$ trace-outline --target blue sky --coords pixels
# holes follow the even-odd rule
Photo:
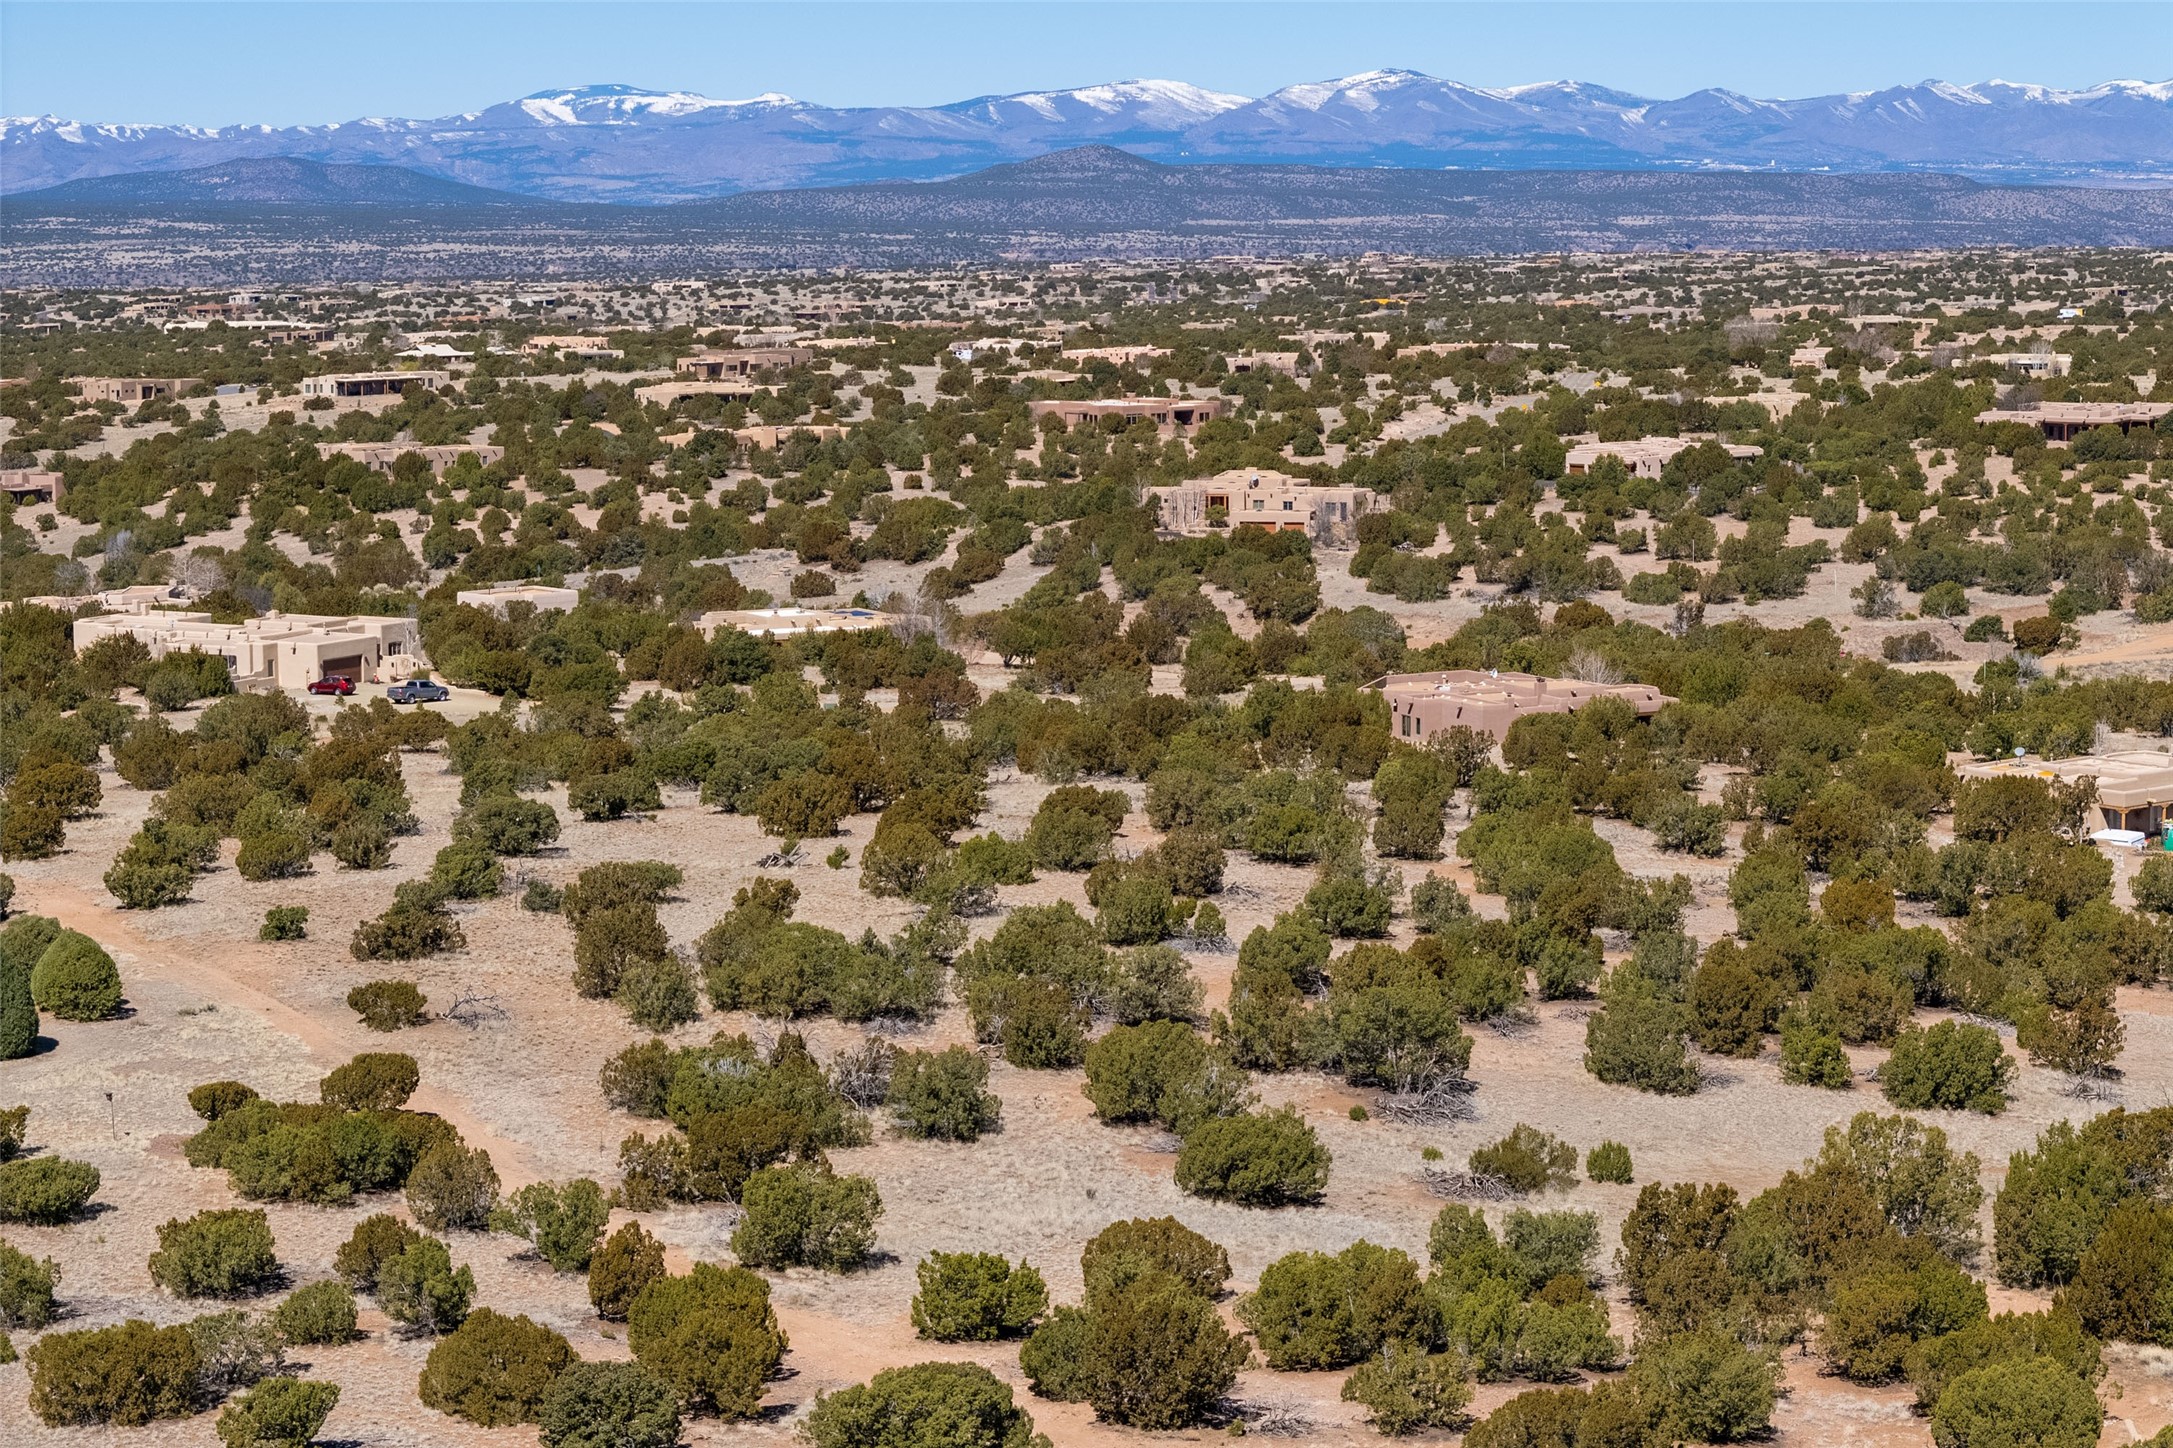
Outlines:
[[[1372,3],[1368,0],[1221,0],[1217,3],[1021,0],[1001,4],[823,0],[784,4],[565,0],[267,1],[260,3],[0,3],[0,113],[106,121],[288,124],[452,114],[549,88],[608,81],[733,98],[772,90],[831,105],[934,104],[985,94],[1155,76],[1256,96],[1286,84],[1396,66],[1488,86],[1571,78],[1662,97],[1716,85],[1760,96],[1798,96],[1939,79],[1966,82],[1995,78],[2074,87],[2114,78],[2158,80],[2173,76],[2173,4],[2046,0],[2023,4],[1712,1],[1701,3]]]

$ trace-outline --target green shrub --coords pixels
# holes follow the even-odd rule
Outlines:
[[[1567,1276],[1582,1281],[1589,1277],[1599,1248],[1598,1220],[1592,1213],[1565,1210],[1536,1213],[1520,1208],[1510,1211],[1503,1219],[1501,1245],[1521,1277],[1526,1291],[1533,1291],[1558,1278]]]
[[[61,850],[65,842],[65,817],[61,811],[48,805],[10,803],[0,814],[0,856],[12,860],[36,860],[50,858]]]
[[[986,1089],[989,1073],[988,1061],[970,1048],[956,1045],[939,1052],[919,1050],[903,1052],[895,1058],[886,1102],[901,1133],[916,1138],[972,1142],[995,1127],[1001,1114],[1001,1100]]]
[[[1900,1377],[1907,1353],[1919,1340],[1939,1337],[1987,1320],[1985,1288],[1951,1263],[1932,1255],[1923,1261],[1912,1265],[1900,1262],[1857,1269],[1836,1283],[1819,1331],[1819,1345],[1832,1368],[1855,1383],[1884,1383]]]
[[[1203,1123],[1189,1134],[1178,1154],[1175,1171],[1177,1185],[1189,1194],[1251,1206],[1273,1207],[1314,1202],[1324,1195],[1332,1158],[1313,1131],[1293,1109],[1220,1117]]]
[[[1881,1089],[1891,1103],[1906,1109],[1964,1109],[1983,1114],[1997,1114],[2005,1109],[2016,1070],[2013,1061],[2005,1055],[1997,1033],[1986,1027],[1943,1021],[1927,1029],[1907,1028],[1896,1037],[1892,1054],[1880,1070]]]
[[[2092,1448],[2100,1439],[2103,1410],[2090,1386],[2050,1358],[2029,1358],[1998,1362],[1963,1374],[1944,1390],[1931,1412],[1931,1431],[1939,1448]]]
[[[12,1160],[20,1154],[25,1144],[30,1108],[25,1104],[16,1107],[0,1111],[0,1162]]]
[[[2041,1357],[2056,1362],[2084,1383],[2096,1383],[2106,1372],[2099,1343],[2070,1312],[2056,1309],[2043,1312],[2002,1314],[1946,1335],[1918,1343],[1908,1354],[1903,1368],[1916,1392],[1918,1409],[1929,1414],[1949,1385],[1964,1374],[1995,1363]]]
[[[1341,1392],[1343,1401],[1361,1403],[1376,1430],[1387,1436],[1401,1436],[1420,1429],[1452,1429],[1464,1423],[1471,1396],[1464,1359],[1453,1353],[1428,1354],[1422,1347],[1393,1342],[1347,1377]]]
[[[39,1019],[31,988],[31,966],[17,963],[9,959],[4,949],[0,949],[0,1060],[19,1059],[34,1052],[38,1033]]]
[[[1222,1291],[1232,1272],[1228,1256],[1222,1247],[1170,1217],[1116,1221],[1092,1238],[1082,1251],[1081,1264],[1088,1301],[1095,1301],[1122,1290],[1148,1274],[1168,1275],[1199,1296],[1213,1298]]]
[[[87,936],[75,931],[62,931],[40,957],[29,978],[33,1000],[38,1007],[62,1019],[74,1021],[94,1021],[106,1019],[119,1009],[124,996],[118,970],[109,954]]]
[[[1227,1392],[1251,1356],[1243,1340],[1227,1331],[1211,1303],[1176,1281],[1143,1282],[1133,1291],[1107,1295],[1086,1311],[1059,1310],[1028,1339],[1021,1352],[1021,1365],[1036,1392],[1047,1397],[1087,1401],[1105,1421],[1150,1430],[1173,1430],[1196,1424]]]
[[[985,1367],[968,1363],[928,1363],[878,1372],[869,1382],[818,1397],[801,1429],[801,1439],[812,1448],[919,1448],[940,1443],[945,1448],[1046,1448],[1048,1438],[1035,1433],[1032,1419],[1015,1405],[1011,1389]]]
[[[678,1396],[671,1386],[638,1364],[617,1362],[577,1362],[558,1375],[544,1395],[538,1410],[542,1448],[673,1448],[681,1438],[681,1412]]]
[[[396,1324],[420,1334],[443,1334],[457,1329],[468,1318],[475,1290],[472,1271],[464,1265],[455,1270],[446,1244],[433,1237],[418,1237],[379,1267],[375,1290],[379,1305]]]
[[[352,1340],[356,1335],[357,1310],[354,1295],[342,1282],[322,1281],[307,1285],[290,1294],[273,1313],[273,1325],[286,1342],[297,1345],[336,1345]]]
[[[399,980],[379,980],[357,986],[347,994],[346,1003],[369,1029],[387,1033],[423,1023],[426,1019],[427,999],[413,982]]]
[[[55,1288],[61,1274],[50,1258],[41,1262],[0,1239],[0,1330],[42,1329],[53,1320],[55,1309]]]
[[[391,836],[383,821],[370,814],[358,814],[336,828],[329,841],[329,849],[339,863],[350,869],[373,870],[385,868],[391,861]]]
[[[259,1293],[275,1285],[281,1273],[267,1216],[261,1209],[208,1209],[186,1219],[170,1219],[158,1228],[159,1248],[149,1259],[149,1272],[154,1281],[179,1297],[235,1297]]]
[[[108,1425],[136,1428],[162,1418],[185,1418],[198,1411],[200,1362],[195,1344],[186,1326],[157,1328],[144,1321],[133,1319],[112,1327],[45,1334],[26,1353],[31,1385],[29,1407],[48,1427]]]
[[[430,1352],[419,1381],[419,1394],[424,1405],[487,1427],[537,1421],[543,1399],[557,1377],[578,1361],[565,1338],[521,1315],[508,1318],[487,1307],[470,1314],[457,1330],[441,1339]]]
[[[188,1093],[187,1101],[193,1111],[206,1122],[215,1122],[240,1107],[260,1099],[258,1092],[241,1082],[219,1081],[198,1085]]]
[[[1305,1371],[1348,1366],[1370,1358],[1390,1342],[1432,1342],[1437,1332],[1433,1304],[1423,1291],[1417,1266],[1405,1253],[1360,1240],[1336,1255],[1296,1251],[1274,1261],[1262,1272],[1257,1289],[1238,1301],[1237,1315],[1255,1334],[1267,1366],[1280,1371]]]
[[[223,1448],[308,1448],[339,1400],[341,1391],[336,1384],[302,1380],[291,1376],[268,1377],[225,1408],[216,1425]]]
[[[334,1254],[334,1269],[346,1284],[356,1291],[375,1292],[383,1267],[413,1244],[422,1240],[424,1235],[388,1213],[378,1213],[362,1220]]]
[[[1699,1087],[1699,1074],[1684,1050],[1683,1039],[1687,1026],[1683,1007],[1637,987],[1615,988],[1612,979],[1602,1007],[1587,1020],[1584,1067],[1601,1082],[1629,1085],[1655,1094],[1692,1095]]]
[[[937,1341],[988,1341],[1024,1335],[1048,1308],[1048,1294],[1040,1273],[1022,1261],[1015,1269],[1004,1257],[991,1253],[933,1253],[917,1267],[919,1291],[911,1303],[911,1316],[919,1336]]]
[[[1523,1194],[1570,1187],[1575,1183],[1577,1156],[1574,1147],[1541,1130],[1519,1122],[1503,1139],[1472,1151],[1468,1167],[1472,1173],[1497,1178],[1511,1190]]]
[[[48,1156],[0,1163],[0,1222],[20,1222],[41,1225],[56,1225],[72,1219],[95,1195],[100,1183],[100,1172],[88,1164]]]
[[[503,870],[496,856],[480,843],[457,842],[441,849],[435,857],[428,880],[431,887],[446,899],[475,900],[493,898],[503,886]]]
[[[413,1057],[402,1053],[363,1053],[327,1074],[320,1083],[320,1098],[325,1105],[348,1111],[393,1111],[403,1107],[419,1084],[419,1070]]]
[[[731,1237],[731,1249],[742,1262],[759,1267],[813,1266],[833,1271],[848,1271],[864,1262],[874,1246],[875,1224],[883,1209],[874,1181],[864,1176],[838,1176],[825,1167],[806,1162],[768,1167],[749,1176],[742,1195],[744,1216]]]
[[[454,820],[454,839],[474,842],[494,855],[533,856],[560,837],[560,821],[551,806],[542,801],[495,795],[480,802]]]
[[[1422,933],[1431,934],[1447,931],[1472,918],[1473,912],[1468,900],[1454,881],[1443,876],[1429,874],[1412,887],[1410,899],[1410,912],[1416,926]]]
[[[1114,1028],[1086,1049],[1086,1092],[1099,1119],[1112,1124],[1156,1123],[1183,1137],[1206,1120],[1235,1114],[1251,1104],[1246,1073],[1221,1061],[1192,1027],[1173,1020]]]
[[[562,1188],[539,1182],[522,1187],[489,1217],[491,1226],[533,1242],[539,1255],[558,1272],[587,1272],[611,1211],[608,1200],[597,1183],[586,1178],[569,1181]]]
[[[438,899],[426,894],[419,897],[399,898],[379,916],[358,925],[350,939],[350,953],[356,961],[411,960],[462,949],[466,943],[464,933]]]
[[[729,1418],[748,1418],[758,1412],[767,1382],[781,1361],[786,1344],[769,1301],[769,1285],[752,1271],[699,1263],[685,1276],[666,1277],[648,1285],[634,1299],[629,1309],[627,1341],[638,1363],[671,1385],[690,1407],[709,1409]]]
[[[623,1322],[633,1301],[645,1287],[666,1275],[663,1246],[638,1223],[627,1223],[608,1237],[596,1251],[589,1265],[588,1282],[590,1300],[600,1318]]]
[[[295,878],[310,873],[310,846],[303,838],[287,830],[271,829],[250,835],[242,839],[235,863],[236,872],[244,879],[257,882]]]
[[[259,931],[259,940],[270,942],[302,940],[306,938],[309,908],[300,906],[275,906],[267,910],[264,922]]]
[[[1792,1014],[1783,1018],[1781,1025],[1781,1058],[1782,1078],[1787,1082],[1829,1089],[1851,1089],[1854,1081],[1853,1070],[1838,1032]]]
[[[1589,1391],[1581,1388],[1534,1389],[1510,1398],[1466,1434],[1465,1448],[1569,1448],[1573,1445],[1594,1445],[1599,1448],[1646,1448],[1661,1441],[1654,1436],[1649,1413],[1626,1382],[1602,1382]]]
[[[1777,1392],[1778,1364],[1728,1334],[1713,1332],[1680,1335],[1642,1347],[1630,1370],[1630,1382],[1670,1434],[1700,1442],[1727,1443],[1761,1435],[1769,1429]]]
[[[185,1325],[196,1347],[199,1363],[199,1384],[205,1398],[214,1402],[286,1369],[286,1343],[272,1323],[237,1310],[200,1315]]]
[[[432,1231],[487,1229],[498,1198],[499,1180],[486,1149],[464,1147],[457,1138],[447,1137],[422,1154],[408,1174],[405,1186],[406,1201],[417,1222]]]
[[[687,963],[674,953],[634,960],[625,967],[614,996],[634,1025],[654,1031],[668,1030],[700,1017],[700,1003],[694,975]]]
[[[1630,1184],[1634,1179],[1631,1153],[1626,1145],[1610,1140],[1593,1147],[1586,1155],[1586,1172],[1588,1179],[1596,1183]]]
[[[1391,873],[1372,881],[1347,874],[1334,874],[1312,886],[1304,898],[1303,908],[1329,936],[1340,938],[1377,938],[1386,934],[1400,887],[1400,877]]]

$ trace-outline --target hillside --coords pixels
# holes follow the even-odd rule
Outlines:
[[[188,169],[86,178],[10,197],[9,210],[25,212],[90,207],[126,210],[144,207],[209,203],[261,205],[474,207],[535,204],[531,198],[432,176],[398,166],[375,164],[329,164],[292,157],[248,158]]]

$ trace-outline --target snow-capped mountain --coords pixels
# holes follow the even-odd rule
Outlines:
[[[389,163],[472,185],[555,199],[653,203],[726,195],[750,189],[944,177],[1089,143],[1113,144],[1149,159],[1444,168],[1735,169],[1950,172],[1990,179],[2120,185],[2173,183],[2173,82],[2114,81],[2076,91],[1992,81],[1965,86],[1936,81],[1866,93],[1771,101],[1711,88],[1675,99],[1650,99],[1575,81],[1487,89],[1393,68],[1290,86],[1256,100],[1160,79],[982,97],[936,107],[829,107],[771,93],[733,101],[612,84],[546,91],[467,114],[427,119],[369,118],[328,125],[200,127],[80,122],[48,116],[0,120],[0,190],[14,194],[84,177],[200,167],[245,158],[287,157],[334,164]]]

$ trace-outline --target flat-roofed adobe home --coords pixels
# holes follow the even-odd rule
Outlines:
[[[65,476],[59,471],[30,468],[0,470],[0,494],[4,494],[19,504],[31,502],[56,502],[66,495]]]
[[[482,608],[504,618],[515,605],[527,605],[539,613],[552,611],[571,612],[580,602],[580,592],[575,588],[523,582],[496,584],[487,588],[463,590],[456,592],[456,602],[461,605]]]
[[[299,389],[304,397],[357,398],[400,396],[415,388],[435,390],[446,386],[450,379],[446,371],[414,371],[326,374],[304,378]]]
[[[753,635],[781,639],[813,634],[854,631],[888,627],[891,617],[873,609],[849,608],[832,610],[777,607],[771,608],[709,611],[695,619],[694,627],[706,637],[711,637],[721,629],[732,628]]]
[[[1368,686],[1381,692],[1390,709],[1392,737],[1416,744],[1441,730],[1462,726],[1484,731],[1500,742],[1517,719],[1529,714],[1572,712],[1601,698],[1618,699],[1632,707],[1640,717],[1650,717],[1675,700],[1649,685],[1600,683],[1496,671],[1450,670],[1435,672],[1387,675]]]
[[[1029,402],[1029,411],[1036,419],[1054,416],[1068,429],[1113,418],[1127,421],[1140,418],[1149,419],[1162,437],[1191,436],[1208,421],[1229,414],[1230,401],[1220,398],[1123,398],[1094,400],[1050,400]]]
[[[149,610],[102,614],[75,620],[70,629],[78,653],[106,637],[125,634],[139,638],[154,659],[194,649],[224,657],[237,687],[299,688],[325,676],[338,675],[360,682],[382,682],[409,674],[422,665],[417,622],[403,617],[298,615],[275,612],[236,624],[218,623],[207,613]]]
[[[201,378],[83,378],[78,385],[85,402],[108,402],[130,405],[177,398],[200,384]]]
[[[399,456],[412,452],[423,458],[434,475],[442,475],[461,455],[472,453],[484,467],[502,461],[504,450],[498,446],[465,444],[441,445],[421,445],[409,443],[346,442],[317,444],[320,455],[325,458],[344,457],[357,462],[377,473],[391,474]]]
[[[1314,486],[1304,479],[1260,469],[1232,469],[1207,479],[1147,490],[1156,500],[1161,528],[1189,536],[1204,536],[1216,528],[1250,526],[1276,531],[1305,531],[1330,543],[1354,542],[1356,522],[1378,499],[1370,489],[1341,486]]]
[[[675,360],[675,370],[703,380],[750,377],[756,370],[809,365],[815,356],[812,349],[800,347],[767,347],[732,349],[714,349],[706,347]]]
[[[2080,434],[2100,427],[2116,427],[2124,434],[2139,428],[2152,428],[2173,413],[2173,402],[2044,402],[2027,409],[1990,409],[1975,415],[1978,424],[2018,423],[2039,428],[2049,442],[2069,442]]]
[[[1604,457],[1615,457],[1635,477],[1658,478],[1668,461],[1681,452],[1710,440],[1670,437],[1649,437],[1632,440],[1580,443],[1566,450],[1564,472],[1571,476],[1585,475]],[[1762,449],[1755,446],[1719,443],[1733,460],[1749,461],[1762,455]]]
[[[2173,755],[2139,750],[2049,760],[2033,755],[1962,763],[1955,771],[1964,781],[2009,778],[2039,779],[2049,785],[2074,783],[2087,777],[2096,781],[2095,807],[2107,831],[2130,832],[2140,838],[2164,833],[2168,808],[2173,808]]]

